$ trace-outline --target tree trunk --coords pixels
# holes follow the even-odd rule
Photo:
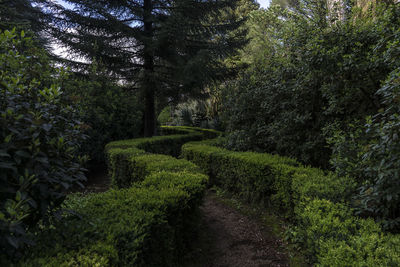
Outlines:
[[[155,109],[155,88],[156,86],[154,78],[154,57],[153,52],[151,47],[153,39],[153,22],[152,15],[153,5],[152,0],[144,0],[144,33],[145,37],[144,44],[144,77],[142,86],[144,93],[144,137],[150,137],[154,135],[156,130]]]

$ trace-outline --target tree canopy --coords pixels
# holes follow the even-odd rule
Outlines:
[[[52,1],[46,1],[43,9],[49,11],[53,17],[51,31],[52,35],[75,54],[82,56],[86,62],[94,60],[101,62],[109,71],[109,75],[122,82],[133,89],[140,89],[145,107],[144,131],[146,136],[152,136],[155,132],[155,101],[167,98],[168,101],[179,99],[187,95],[199,95],[205,84],[227,76],[230,72],[222,62],[223,59],[245,44],[244,29],[234,34],[229,34],[242,24],[243,18],[238,17],[234,11],[237,7],[239,0],[215,1],[177,0],[173,1],[157,0],[131,1],[88,1],[66,0],[74,9],[69,9]],[[71,64],[81,69],[88,65],[71,59]]]

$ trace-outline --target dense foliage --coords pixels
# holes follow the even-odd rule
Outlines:
[[[50,0],[44,0],[45,10],[52,15],[53,21],[49,26],[49,32],[74,53],[84,57],[87,61],[102,60],[108,71],[109,76],[118,80],[122,80],[133,88],[141,91],[141,99],[144,105],[144,136],[153,136],[156,132],[156,118],[155,109],[157,102],[162,102],[180,98],[185,95],[200,95],[204,86],[214,80],[221,79],[229,74],[229,70],[221,61],[245,43],[243,31],[238,31],[234,34],[228,34],[239,27],[243,20],[233,12],[240,0],[204,1],[182,0],[167,1],[161,0],[127,1],[87,1],[69,0],[64,2],[69,4],[71,8],[67,8]],[[75,59],[70,63],[81,68],[88,67]],[[80,30],[71,31],[71,28]]]
[[[299,244],[311,263],[320,266],[400,266],[400,189],[400,4],[394,0],[272,0],[270,9],[260,9],[254,0],[140,0],[134,1],[28,0],[0,1],[0,262],[12,261],[22,266],[57,265],[112,266],[138,265],[143,266],[173,266],[192,239],[191,232],[204,191],[208,173],[211,182],[251,202],[271,207],[293,225],[287,233],[293,243]],[[94,168],[107,163],[112,189],[102,194],[72,195],[73,191],[84,182],[85,163]],[[227,129],[227,139],[187,143],[220,136],[220,131],[198,128]],[[68,51],[60,58],[51,53],[54,49]],[[173,158],[181,156],[188,160]]]
[[[285,10],[278,6],[253,12],[249,21],[251,41],[242,60],[252,64],[238,79],[230,82],[225,90],[225,113],[229,133],[227,146],[234,149],[264,151],[294,157],[308,164],[328,168],[330,162],[339,175],[356,177],[361,191],[355,195],[354,205],[361,214],[373,216],[383,221],[386,229],[396,229],[399,224],[399,207],[400,192],[397,161],[399,153],[396,141],[397,135],[396,123],[398,114],[396,98],[398,55],[399,20],[400,8],[395,4],[371,5],[369,11],[355,6],[344,15],[335,17],[333,11],[321,1],[299,1],[299,4]]]
[[[327,167],[330,153],[325,140],[331,133],[332,126],[338,124],[341,129],[355,119],[362,120],[378,111],[380,107],[379,97],[375,94],[393,68],[393,64],[385,57],[388,45],[392,50],[396,37],[393,32],[398,25],[397,17],[398,7],[382,8],[375,18],[355,18],[330,22],[329,17],[320,15],[322,7],[318,8],[305,3],[304,10],[309,10],[310,15],[302,14],[301,10],[283,9],[277,6],[268,9],[253,12],[249,22],[251,42],[246,49],[244,60],[253,65],[229,86],[225,104],[230,136],[229,146],[238,149],[249,149],[267,151],[295,157],[306,163]],[[355,8],[354,17],[358,14]]]
[[[42,12],[38,5],[41,0],[0,0],[0,30],[7,30],[11,29],[15,27],[21,30],[21,29],[30,30],[37,33],[45,29],[48,17]]]
[[[172,105],[167,107],[162,110],[158,117],[158,122],[162,125],[187,126],[198,127],[219,130],[223,130],[223,126],[218,113],[215,106],[215,102],[212,101],[212,97],[207,100],[193,100],[173,106]]]
[[[400,197],[399,164],[400,152],[398,138],[400,131],[399,88],[400,75],[398,70],[395,70],[389,77],[385,84],[377,93],[382,99],[382,109],[376,114],[368,118],[365,125],[353,124],[348,132],[339,131],[329,140],[333,143],[334,153],[331,161],[336,170],[339,175],[350,175],[358,179],[361,183],[360,194],[355,199],[358,210],[360,214],[378,217],[383,223],[386,228],[394,230],[399,229],[400,221]]]
[[[84,124],[85,133],[88,137],[82,145],[81,150],[89,156],[92,164],[104,163],[104,148],[107,143],[115,140],[128,139],[137,137],[141,134],[142,128],[142,105],[139,101],[137,95],[133,92],[108,80],[104,74],[100,69],[99,64],[92,64],[92,68],[90,74],[85,77],[77,77],[65,83],[67,91],[78,107],[81,115],[81,119]]]
[[[166,128],[168,132],[180,131],[183,135],[166,136],[117,141],[106,145],[111,174],[119,170],[118,183],[114,183],[114,189],[104,193],[82,195],[80,194],[70,195],[65,202],[64,207],[75,211],[79,216],[68,214],[65,219],[51,227],[43,229],[38,236],[38,246],[27,251],[16,266],[175,266],[188,247],[196,233],[198,218],[198,209],[205,191],[208,178],[197,166],[185,160],[165,155],[150,154],[149,151],[165,151],[177,140],[177,147],[181,139],[197,139],[198,135],[189,135],[195,132],[200,133],[200,138],[204,138],[210,133],[216,134],[215,131],[181,128]],[[137,172],[119,172],[127,161]]]
[[[370,219],[364,219],[354,216],[354,211],[348,206],[356,187],[355,180],[349,177],[339,177],[333,173],[328,173],[318,169],[303,166],[295,160],[265,153],[243,152],[233,152],[214,145],[216,141],[192,142],[184,145],[182,149],[182,155],[187,159],[195,163],[210,175],[210,181],[251,203],[262,205],[272,208],[281,215],[285,215],[294,225],[287,230],[287,237],[295,244],[301,245],[301,249],[311,263],[320,266],[396,266],[400,264],[400,239],[398,235],[383,233],[381,226]]]
[[[25,37],[25,32],[5,31],[0,34],[0,127],[0,186],[1,190],[0,199],[0,231],[1,235],[0,244],[1,249],[9,252],[29,242],[26,231],[41,220],[45,222],[50,219],[53,211],[60,206],[65,197],[65,192],[75,184],[79,184],[85,179],[81,165],[83,160],[79,155],[79,146],[84,137],[81,130],[81,125],[76,108],[70,104],[60,88],[63,72],[52,68],[44,51],[36,46],[30,38]]]

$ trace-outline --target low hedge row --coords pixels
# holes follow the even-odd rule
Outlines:
[[[317,169],[303,166],[293,159],[267,154],[248,152],[235,152],[214,146],[212,142],[193,142],[186,144],[182,147],[182,156],[190,161],[194,162],[209,174],[212,182],[236,194],[250,202],[272,207],[280,214],[284,214],[295,226],[289,232],[292,240],[301,244],[310,260],[318,266],[400,266],[400,236],[383,233],[380,226],[372,220],[355,217],[353,210],[349,207],[348,202],[356,187],[354,180],[348,177],[338,177],[333,174]]]
[[[106,152],[112,176],[113,189],[103,193],[83,195],[70,195],[64,204],[64,208],[74,211],[52,227],[41,230],[36,246],[29,250],[17,265],[22,266],[175,266],[176,262],[191,240],[198,216],[198,210],[209,178],[194,164],[186,160],[160,154],[150,154],[155,151],[174,154],[178,151],[177,146],[169,150],[169,146],[192,140],[199,140],[206,137],[198,130],[184,129],[186,134],[113,142],[107,145]]]
[[[172,266],[176,255],[176,249],[181,246],[180,232],[187,212],[190,196],[184,191],[180,189],[162,188],[162,189],[134,187],[129,189],[113,190],[104,193],[70,197],[64,205],[78,213],[82,218],[70,215],[54,227],[41,233],[37,241],[37,245],[26,257],[27,259],[20,263],[20,266]]]
[[[180,126],[161,126],[161,132],[166,136],[158,136],[150,138],[143,138],[127,140],[123,140],[112,142],[106,145],[105,149],[111,183],[112,187],[117,188],[123,188],[128,187],[138,179],[132,173],[137,173],[137,161],[136,157],[140,155],[144,155],[149,153],[164,154],[176,157],[180,155],[182,145],[190,141],[202,140],[210,138],[214,138],[221,135],[222,133],[214,130]],[[159,155],[157,159],[153,157],[152,161],[163,161],[164,165],[158,167],[170,169],[167,165],[173,163],[166,163],[164,158]],[[190,164],[188,163],[179,163],[175,162],[174,164]],[[193,164],[186,168],[193,168]]]
[[[181,126],[162,126],[161,125],[160,130],[161,135],[185,134],[189,134],[194,132],[201,133],[203,137],[203,139],[212,139],[223,135],[223,133],[219,131],[211,129],[206,129],[197,127]]]

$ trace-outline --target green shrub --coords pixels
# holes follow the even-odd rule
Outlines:
[[[183,256],[196,231],[199,217],[198,209],[203,197],[208,179],[197,166],[188,161],[161,154],[150,154],[149,151],[159,151],[177,153],[177,148],[166,150],[166,146],[174,141],[178,143],[185,139],[194,140],[203,138],[202,133],[190,131],[186,136],[178,135],[117,141],[107,145],[105,150],[114,188],[104,193],[83,195],[79,194],[70,195],[62,208],[73,212],[64,215],[64,220],[58,221],[51,227],[37,227],[37,247],[33,247],[26,251],[23,258],[18,262],[18,266],[175,266],[178,259]]]
[[[58,208],[64,200],[67,190],[85,180],[82,165],[84,158],[79,156],[79,147],[84,138],[76,109],[63,94],[62,83],[66,72],[52,68],[51,63],[44,50],[40,49],[31,39],[26,37],[24,31],[19,34],[14,31],[0,32],[0,186],[1,190],[0,199],[0,250],[4,253],[12,254],[15,250],[20,248],[26,243],[30,243],[27,232],[40,221],[48,222],[52,217],[54,210]]]
[[[278,183],[284,180],[274,179],[278,175],[282,176],[286,169],[290,169],[299,164],[295,160],[268,154],[263,154],[251,152],[233,152],[219,147],[209,146],[210,142],[194,142],[186,144],[182,147],[182,156],[187,159],[194,162],[209,174],[212,182],[242,197],[248,201],[257,203],[264,202],[265,205],[272,200],[279,206],[283,205],[278,196],[270,198],[278,193]],[[286,186],[281,187],[286,188]]]
[[[175,228],[175,239],[177,242],[175,253],[177,257],[182,257],[197,236],[197,232],[200,216],[198,207],[201,205],[208,180],[207,176],[199,173],[181,172],[169,172],[163,171],[161,172],[156,172],[147,176],[141,184],[141,186],[155,190],[159,190],[163,188],[169,188],[178,189],[186,192],[188,196],[185,200],[185,202],[180,204],[178,212],[182,214],[181,216],[170,215],[171,223]]]
[[[85,126],[85,133],[88,137],[82,145],[81,150],[90,156],[91,162],[95,163],[104,162],[104,146],[108,143],[112,141],[139,137],[142,126],[142,106],[138,99],[137,95],[126,89],[110,81],[105,74],[98,70],[98,63],[92,63],[90,72],[87,78],[76,77],[67,81],[67,92],[76,103],[82,115],[82,120]]]
[[[182,190],[170,188],[154,190],[142,188],[132,188],[121,190],[111,190],[105,193],[95,194],[84,196],[74,196],[65,205],[83,217],[69,216],[62,225],[56,225],[56,229],[49,229],[41,233],[38,241],[39,245],[26,256],[26,261],[21,261],[21,266],[25,266],[25,262],[37,267],[41,263],[45,263],[44,266],[54,266],[58,264],[66,266],[71,262],[76,262],[78,267],[88,261],[87,257],[92,253],[97,254],[100,261],[107,262],[109,266],[171,266],[175,247],[175,225],[168,221],[174,221],[182,215],[179,211],[184,207],[188,194]]]
[[[185,134],[162,136],[157,136],[149,138],[142,138],[126,140],[115,141],[110,143],[106,145],[105,150],[107,151],[113,148],[128,148],[135,147],[150,153],[164,154],[168,155],[177,156],[180,154],[182,145],[187,142],[197,140],[202,140],[203,136],[200,132],[195,132],[187,134]]]
[[[356,189],[356,181],[348,177],[339,177],[332,173],[313,168],[302,166],[292,159],[265,154],[246,152],[235,152],[213,146],[213,142],[207,141],[186,143],[182,148],[182,156],[198,165],[210,175],[211,182],[225,188],[251,202],[264,205],[269,204],[281,215],[285,215],[296,225],[287,231],[290,239],[294,242],[301,244],[311,263],[322,266],[398,266],[400,254],[400,237],[383,233],[381,227],[371,219],[362,219],[354,216],[354,211],[348,205]],[[387,254],[382,248],[387,249]]]
[[[400,232],[400,185],[399,181],[400,161],[400,144],[398,141],[398,135],[400,131],[400,110],[399,106],[400,88],[400,68],[398,68],[391,73],[381,89],[376,94],[381,97],[381,105],[383,108],[373,116],[366,119],[365,125],[359,125],[362,123],[348,125],[350,130],[346,133],[338,130],[331,140],[333,147],[333,153],[332,162],[337,172],[356,177],[360,185],[359,191],[356,197],[357,201],[355,203],[359,214],[366,216],[372,216],[382,222],[385,228],[394,232]],[[400,37],[400,31],[396,34]]]
[[[131,158],[131,160],[135,166],[132,174],[131,174],[135,182],[136,181],[145,177],[151,173],[164,171],[175,172],[179,172],[183,171],[195,173],[201,173],[201,169],[194,164],[188,161],[184,160],[175,159],[170,156],[153,154],[147,154]]]
[[[330,172],[326,173],[319,169],[311,168],[299,168],[293,175],[291,186],[294,201],[297,203],[303,202],[307,200],[316,198],[329,200],[333,202],[349,202],[356,189],[356,182],[351,177],[340,177]]]
[[[367,234],[363,233],[359,236],[354,237],[348,242],[338,241],[334,239],[330,239],[321,243],[321,251],[318,257],[319,264],[316,266],[331,266],[335,267],[350,266],[368,266],[372,267],[377,266],[400,266],[400,237],[393,235],[383,235],[380,233]]]
[[[217,130],[211,129],[206,129],[197,127],[179,126],[162,126],[161,128],[161,132],[163,135],[178,134],[185,134],[193,132],[198,132],[202,133],[203,137],[203,139],[210,139],[218,137],[223,135],[223,132]]]
[[[361,219],[353,216],[353,211],[345,205],[337,203],[333,203],[327,200],[314,199],[305,206],[305,208],[298,213],[299,223],[297,227],[298,232],[310,258],[316,261],[318,266],[398,266],[400,263],[400,237],[383,233],[380,226],[371,219]]]
[[[132,164],[131,158],[138,155],[145,154],[145,151],[138,149],[134,147],[130,148],[125,148],[109,148],[106,153],[107,159],[108,169],[109,175],[111,179],[111,187],[116,188],[125,188],[130,186],[132,182],[131,178],[130,178],[133,171],[134,166]]]
[[[190,141],[199,140],[217,137],[223,133],[214,130],[204,129],[193,127],[186,127],[164,126],[160,131],[167,136],[157,136],[149,138],[143,138],[115,141],[106,145],[105,150],[107,161],[109,168],[109,174],[111,178],[112,186],[116,188],[123,188],[128,187],[134,182],[144,178],[146,170],[142,167],[138,166],[136,156],[143,155],[140,159],[145,163],[146,159],[161,162],[153,164],[154,168],[169,170],[186,170],[199,171],[196,167],[188,162],[178,161],[170,157],[166,158],[160,155],[154,156],[149,155],[145,156],[142,154],[151,153],[155,153],[176,156],[180,155],[182,145]],[[164,165],[160,165],[162,161]],[[180,169],[180,166],[185,167]]]
[[[145,180],[140,184],[143,186],[153,188],[158,190],[164,188],[176,188],[181,190],[187,192],[191,199],[193,206],[196,207],[200,205],[201,203],[205,188],[208,180],[208,176],[200,173],[194,173],[185,171],[181,172],[160,171],[147,176]]]
[[[171,155],[179,155],[182,144],[188,141],[198,140],[203,138],[201,133],[193,132],[189,132],[189,134],[183,135],[178,135],[160,136],[149,138],[143,138],[117,141],[107,144],[105,149],[111,182],[112,186],[116,188],[125,188],[131,186],[133,182],[139,181],[145,177],[153,167],[157,170],[178,170],[182,171],[185,170],[200,171],[197,167],[189,162],[180,161],[175,159],[170,156],[156,155],[143,155],[147,153],[161,153]],[[137,156],[142,155],[141,158]]]
[[[307,250],[310,257],[317,255],[319,251],[320,242],[331,238],[340,241],[347,241],[357,230],[357,225],[353,216],[352,215],[352,210],[342,204],[336,204],[326,200],[314,199],[307,204],[303,209],[297,211],[296,216],[298,220],[297,228],[301,234],[300,234],[304,246]]]
[[[294,157],[302,162],[325,168],[329,167],[330,150],[326,143],[326,128],[338,121],[344,131],[347,122],[361,120],[366,116],[375,114],[383,107],[379,102],[377,92],[388,75],[399,66],[399,39],[400,33],[399,6],[393,1],[359,1],[337,0],[328,2],[336,2],[338,7],[343,5],[346,14],[339,19],[331,13],[341,14],[328,7],[326,1],[309,0],[305,1],[276,1],[291,8],[283,8],[276,6],[251,12],[247,22],[249,29],[249,42],[241,59],[250,66],[232,81],[224,83],[225,93],[222,110],[226,119],[229,148],[241,150],[254,150]]]

